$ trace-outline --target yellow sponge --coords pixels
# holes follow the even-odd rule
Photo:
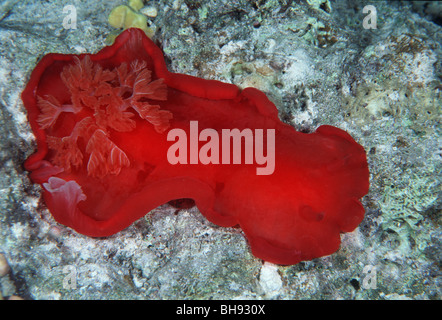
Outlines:
[[[127,29],[133,27],[142,29],[148,37],[152,37],[154,33],[152,29],[147,26],[147,17],[144,15],[135,11],[126,5],[121,5],[114,8],[109,15],[108,20],[111,25],[116,28],[120,28]],[[133,6],[133,8],[138,8],[141,4],[141,8],[143,4],[141,0],[136,1],[129,1],[129,5]]]
[[[143,9],[144,4],[142,0],[129,0],[129,6],[136,11],[139,11],[142,7]]]

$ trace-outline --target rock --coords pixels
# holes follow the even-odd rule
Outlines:
[[[10,270],[10,267],[8,263],[4,254],[2,253],[0,253],[0,277],[2,277],[8,274]]]

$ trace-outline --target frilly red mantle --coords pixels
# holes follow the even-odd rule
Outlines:
[[[22,95],[30,123],[37,140],[37,151],[26,160],[25,167],[34,183],[43,184],[43,196],[48,208],[57,221],[83,234],[95,237],[111,235],[123,229],[156,207],[173,199],[192,198],[203,215],[213,223],[224,227],[241,226],[256,257],[278,264],[292,264],[333,253],[340,247],[340,233],[354,230],[364,218],[364,209],[358,200],[368,192],[369,175],[365,151],[348,133],[331,126],[321,126],[312,134],[301,133],[279,120],[276,108],[261,91],[251,88],[240,90],[235,85],[168,72],[160,49],[139,29],[130,29],[123,32],[112,46],[106,47],[96,54],[78,55],[48,54],[38,63]],[[190,121],[197,121],[200,130],[211,129],[221,134],[223,129],[275,130],[275,168],[271,175],[256,175],[256,164],[170,164],[166,154],[174,142],[167,139],[169,130],[180,129],[190,136]],[[199,141],[198,147],[206,143]]]

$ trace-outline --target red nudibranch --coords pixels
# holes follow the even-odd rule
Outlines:
[[[113,43],[96,54],[66,55],[49,53],[37,64],[22,95],[28,118],[37,141],[37,151],[26,160],[25,165],[33,182],[42,184],[44,200],[55,220],[83,234],[94,237],[108,236],[122,230],[158,206],[175,199],[191,198],[205,217],[215,224],[226,227],[241,226],[255,256],[274,263],[287,265],[334,253],[340,246],[340,233],[354,230],[364,218],[364,208],[358,200],[368,192],[369,174],[365,151],[348,133],[332,126],[322,125],[312,134],[301,133],[279,120],[276,108],[261,91],[253,88],[240,89],[234,85],[167,71],[162,51],[139,29],[127,29]],[[267,158],[267,168],[262,167]]]

